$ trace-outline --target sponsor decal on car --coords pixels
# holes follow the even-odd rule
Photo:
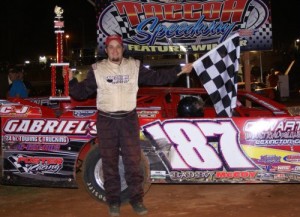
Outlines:
[[[64,158],[56,157],[40,157],[30,156],[19,154],[15,155],[12,155],[8,157],[8,159],[15,167],[19,172],[20,173],[26,173],[36,175],[34,174],[57,173],[62,169],[64,160],[62,159]]]
[[[3,128],[3,132],[8,133],[17,133],[15,134],[21,133],[34,134],[38,133],[43,134],[64,134],[85,135],[89,134],[92,135],[96,135],[96,126],[94,121],[80,120],[73,120],[51,119],[10,119],[4,124]]]
[[[156,179],[165,179],[166,177],[166,171],[157,171],[153,170],[150,172],[151,178]]]
[[[300,161],[300,155],[299,154],[297,155],[288,155],[283,158],[285,161],[295,163],[299,163]]]
[[[211,172],[195,171],[173,171],[170,173],[170,177],[172,180],[181,181],[200,181],[198,180],[204,181],[209,179],[213,176]]]
[[[245,135],[245,139],[246,143],[250,144],[254,144],[260,146],[266,146],[271,145],[269,146],[277,145],[277,146],[289,144],[300,144],[300,138],[299,140],[300,134],[300,120],[297,119],[293,120],[283,120],[279,121],[275,119],[273,120],[263,120],[247,121],[244,126],[243,131]]]
[[[74,111],[73,112],[73,116],[76,117],[81,118],[86,117],[90,117],[94,115],[95,113],[96,115],[96,110],[76,110]]]
[[[189,170],[193,169],[198,170],[219,170],[225,168],[229,171],[234,171],[238,169],[249,170],[254,170],[258,169],[257,167],[248,156],[244,153],[239,144],[239,132],[235,125],[231,119],[209,120],[187,120],[175,119],[162,122],[159,121],[148,124],[143,127],[144,132],[156,141],[158,151],[161,149],[168,150],[163,152],[170,165],[173,170]],[[215,136],[218,140],[217,147],[215,148],[208,144],[207,139]],[[235,158],[232,158],[232,153],[235,153]]]
[[[218,171],[220,172],[216,172],[215,177],[219,179],[254,179],[256,177],[257,173],[258,172],[252,171],[238,171],[230,172],[222,171]]]
[[[263,163],[279,163],[281,158],[280,156],[272,155],[265,155],[261,156],[259,160],[258,161],[258,162]]]
[[[68,144],[69,142],[69,138],[66,136],[60,136],[42,135],[31,135],[13,134],[7,134],[3,137],[3,141],[8,143],[15,142],[27,143],[34,144],[62,144],[60,145]]]

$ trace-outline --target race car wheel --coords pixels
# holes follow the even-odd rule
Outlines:
[[[100,151],[97,145],[94,145],[88,153],[85,159],[83,166],[83,179],[84,185],[89,194],[95,199],[101,202],[106,202],[104,187],[104,183],[102,165],[102,160],[100,155]],[[121,183],[121,203],[129,202],[129,196],[128,187],[126,183],[124,174],[125,174],[124,166],[122,161],[122,157],[120,155],[119,160],[119,168]],[[149,165],[146,159],[142,153],[141,168],[144,174],[144,192],[146,193],[149,189],[151,184],[149,179],[150,173],[149,169]]]

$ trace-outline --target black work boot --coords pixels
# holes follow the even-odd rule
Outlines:
[[[109,215],[113,217],[121,216],[120,215],[120,205],[118,204],[109,204]]]
[[[144,215],[148,213],[148,211],[144,204],[141,202],[134,202],[136,203],[131,203],[131,205],[134,211],[139,215]]]

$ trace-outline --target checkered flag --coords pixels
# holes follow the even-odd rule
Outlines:
[[[239,39],[239,35],[240,34],[236,33],[212,50],[194,62],[193,66],[201,82],[208,93],[214,105],[216,111],[219,116],[232,117],[232,109],[236,107],[237,95],[237,76],[239,65],[240,52]]]
[[[23,155],[19,154],[16,154],[9,156],[8,159],[20,173],[27,173],[28,171],[24,162],[20,162],[19,164],[18,160],[20,157],[24,157]]]
[[[118,11],[112,11],[111,13],[115,18],[119,25],[121,32],[123,40],[126,39],[132,38],[131,37],[131,36],[136,34],[135,30],[133,29],[132,29],[127,20],[127,17],[122,17],[124,18],[120,17],[120,15],[116,12]]]

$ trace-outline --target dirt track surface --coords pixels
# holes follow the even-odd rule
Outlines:
[[[147,217],[222,217],[296,217],[300,216],[300,184],[207,184],[191,185],[153,184],[145,196],[145,204],[149,210]],[[83,187],[76,189],[46,188],[11,186],[6,186],[0,185],[0,217],[15,217],[19,216],[26,217],[108,217],[107,206],[91,198]],[[139,216],[134,213],[129,205],[126,204],[121,207],[121,216],[128,217]]]

